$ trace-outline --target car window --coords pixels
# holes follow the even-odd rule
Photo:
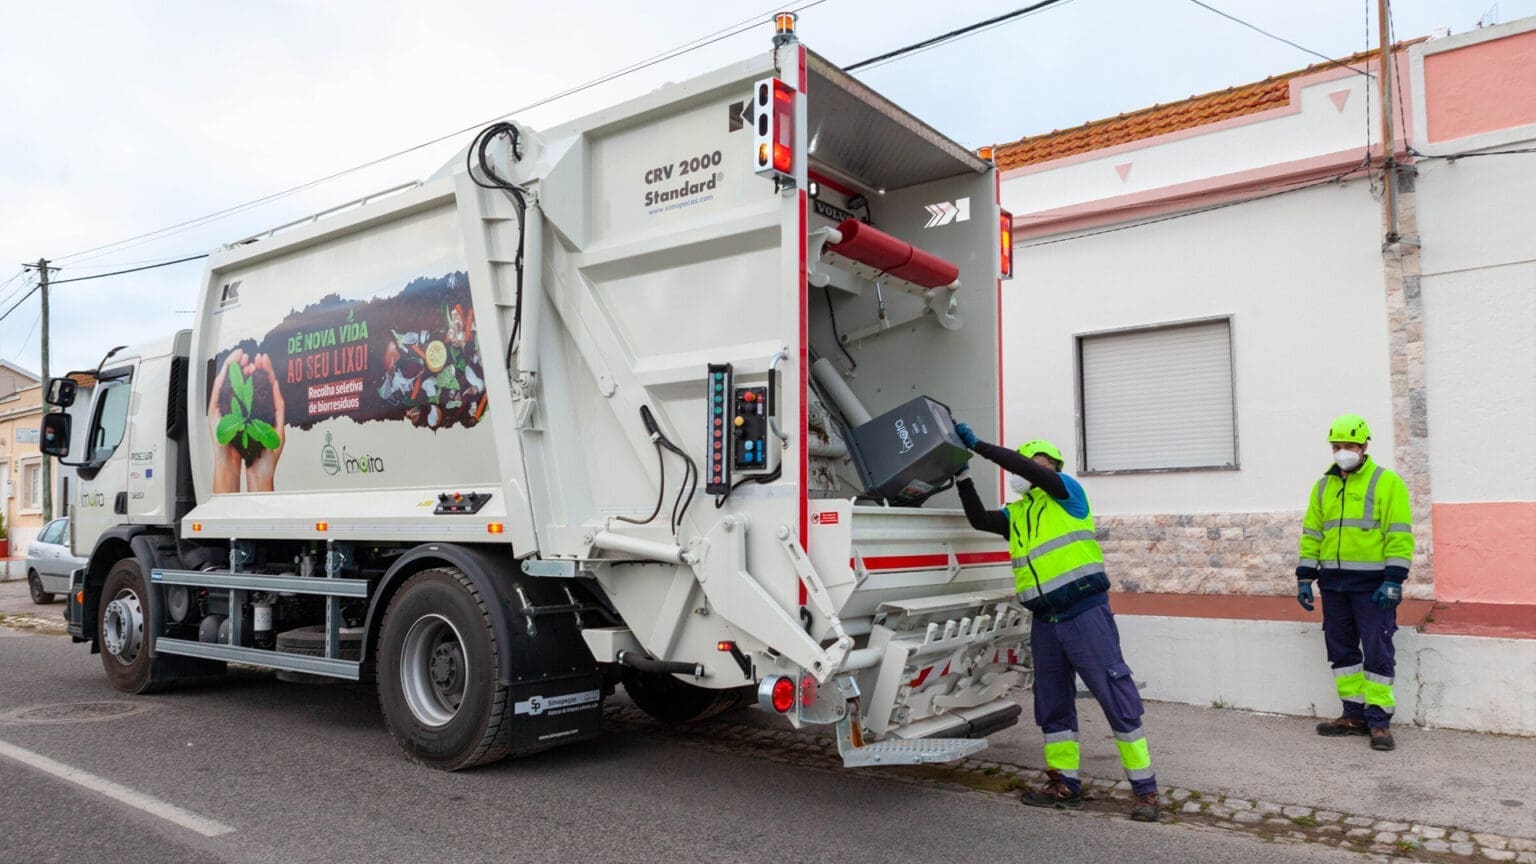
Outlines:
[[[43,543],[53,544],[57,544],[61,542],[64,528],[66,520],[61,519],[50,522],[39,536],[39,541]]]

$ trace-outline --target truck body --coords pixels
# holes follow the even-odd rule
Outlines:
[[[98,368],[72,515],[76,550],[91,557],[69,592],[70,633],[99,653],[112,684],[136,693],[238,662],[305,676],[376,682],[390,732],[412,759],[455,769],[598,735],[603,701],[621,683],[639,706],[662,720],[691,720],[752,701],[796,724],[837,723],[847,765],[952,760],[973,751],[1020,713],[1009,692],[1028,678],[1027,613],[1016,604],[1007,550],[969,527],[947,479],[964,461],[950,411],[988,437],[1000,431],[999,298],[1007,248],[994,168],[781,33],[772,51],[547,131],[501,123],[430,179],[372,201],[218,249],[209,259],[194,327],[159,343],[117,352]],[[998,499],[1000,475],[976,471],[982,495]]]

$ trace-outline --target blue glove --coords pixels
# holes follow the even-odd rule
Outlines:
[[[1385,611],[1396,608],[1401,601],[1402,593],[1400,584],[1386,580],[1372,595],[1372,599],[1380,610]]]
[[[962,422],[955,425],[956,433],[968,449],[973,449],[978,444],[980,440],[969,426]]]
[[[1296,597],[1297,601],[1305,611],[1314,611],[1314,595],[1311,581],[1298,582]]]

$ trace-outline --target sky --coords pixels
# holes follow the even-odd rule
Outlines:
[[[204,252],[367,194],[430,175],[468,142],[471,132],[287,197],[148,242],[82,252],[240,205],[499,117],[553,94],[734,26],[762,19],[745,32],[516,116],[536,129],[548,127],[769,49],[772,10],[801,7],[799,36],[813,50],[844,66],[1029,4],[1022,0],[791,0],[772,7],[762,0],[591,2],[344,0],[206,0],[202,2],[61,0],[0,4],[0,315],[10,309],[32,284],[19,265],[45,256],[62,264],[60,281]],[[1225,20],[1188,0],[1070,0],[975,35],[859,72],[860,79],[959,142],[971,147],[1011,140],[1298,69],[1318,58]],[[51,292],[51,372],[93,367],[111,346],[149,341],[191,324],[202,274],[202,261],[57,286]],[[1327,56],[1345,56],[1375,44],[1375,0],[1206,0],[1211,5]],[[1395,0],[1393,17],[1398,40],[1536,15],[1536,0]],[[39,370],[39,297],[34,293],[0,323],[0,359]]]

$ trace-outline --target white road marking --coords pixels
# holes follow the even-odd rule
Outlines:
[[[207,837],[214,837],[234,832],[233,828],[116,783],[0,740],[0,754],[30,767],[91,790]]]

